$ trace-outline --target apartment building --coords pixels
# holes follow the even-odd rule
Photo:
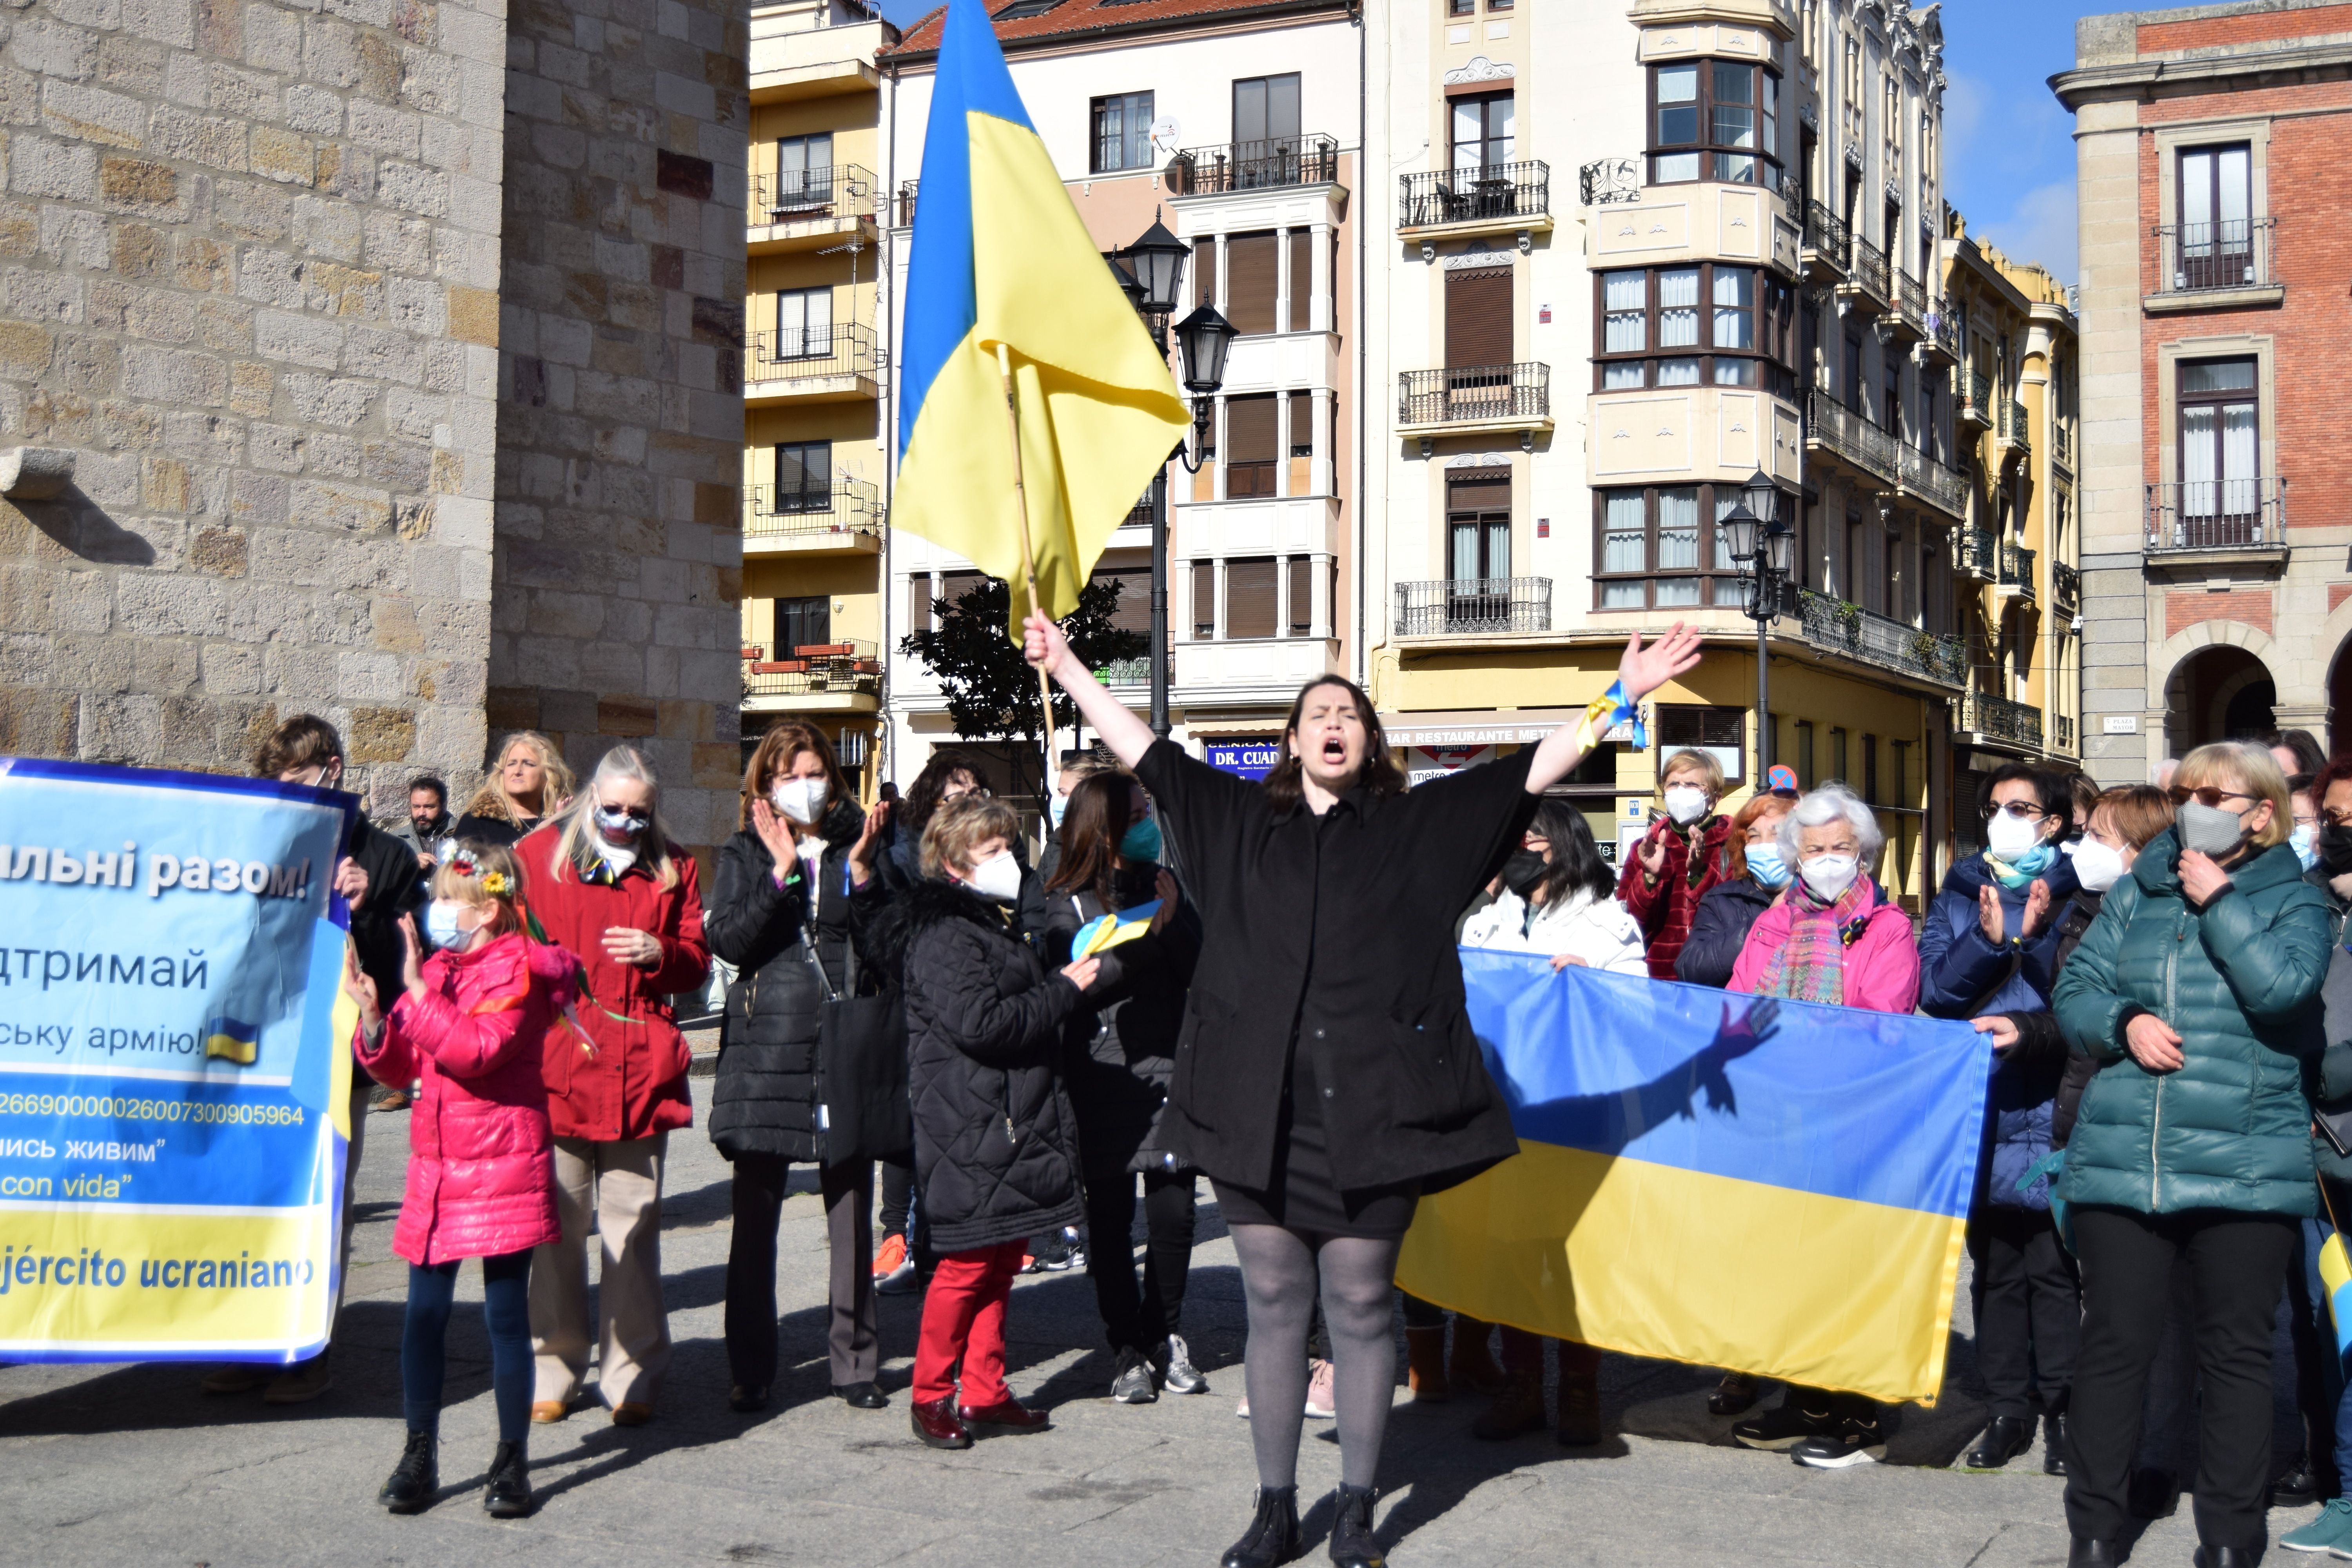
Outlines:
[[[751,9],[750,147],[747,171],[742,489],[742,744],[747,752],[772,723],[785,716],[814,723],[833,740],[848,775],[870,797],[882,694],[883,564],[889,471],[885,399],[889,359],[882,313],[885,209],[882,82],[874,60],[898,33],[856,0],[794,0]]]
[[[2051,80],[2075,118],[2083,269],[2082,499],[2085,762],[2103,782],[2140,782],[2164,758],[2212,740],[2256,735],[2273,726],[2310,728],[2340,756],[2352,749],[2352,667],[2343,656],[2352,627],[2346,484],[2352,472],[2337,397],[2325,391],[2345,342],[2343,216],[2352,194],[2341,151],[2352,134],[2352,6],[2310,0],[2236,0],[2223,4],[2089,16],[2076,26],[2076,67]]]
[[[1158,224],[1190,247],[1178,315],[1210,300],[1237,327],[1196,473],[1173,461],[1167,471],[1171,733],[1213,760],[1250,772],[1305,679],[1328,670],[1353,671],[1359,654],[1355,528],[1360,115],[1360,26],[1349,0],[1011,0],[992,14],[1014,82],[1088,229],[1106,254],[1130,246]],[[943,696],[921,662],[897,652],[898,640],[979,579],[970,562],[911,534],[887,537],[884,661],[888,679],[889,768],[903,781],[952,732]],[[894,300],[907,265],[941,21],[934,12],[877,57],[887,104],[882,164],[891,197],[888,271]],[[1118,624],[1140,633],[1148,627],[1152,494],[1147,494],[1109,542],[1094,575],[1120,582]],[[1148,703],[1148,656],[1097,671],[1131,707]]]

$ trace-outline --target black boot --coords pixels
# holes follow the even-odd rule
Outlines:
[[[1373,1488],[1359,1488],[1341,1483],[1337,1494],[1335,1517],[1329,1538],[1329,1556],[1338,1568],[1385,1568],[1385,1555],[1375,1539],[1372,1527],[1372,1511],[1378,1490]]]
[[[527,1473],[526,1445],[521,1441],[501,1441],[495,1449],[484,1500],[485,1510],[493,1518],[509,1519],[526,1517],[533,1509],[533,1498]]]
[[[2067,1568],[2116,1568],[2124,1561],[2115,1542],[2076,1536],[2072,1539]]]
[[[1224,1552],[1220,1568],[1276,1568],[1295,1559],[1299,1553],[1300,1529],[1297,1506],[1297,1489],[1295,1485],[1277,1489],[1260,1487],[1255,1493],[1255,1517],[1242,1537]]]
[[[2043,1428],[2044,1456],[2043,1473],[2056,1477],[2064,1477],[2067,1473],[2067,1450],[2066,1418],[2063,1413],[2053,1413],[2044,1416]]]
[[[2194,1558],[2195,1568],[2258,1568],[2262,1555],[2261,1549],[2221,1546],[2200,1545]]]
[[[2012,1458],[2027,1451],[2032,1444],[2035,1422],[2032,1416],[2018,1417],[1995,1415],[1990,1419],[1978,1444],[1966,1455],[1962,1462],[1963,1468],[1972,1470],[1990,1470],[2001,1468]]]
[[[412,1514],[428,1506],[437,1489],[436,1439],[431,1432],[412,1430],[408,1433],[401,1459],[379,1492],[378,1501],[395,1514]]]

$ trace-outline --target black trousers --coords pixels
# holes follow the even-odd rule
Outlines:
[[[2201,1397],[2199,1471],[2194,1486],[2197,1528],[2201,1542],[2258,1552],[2267,1543],[2264,1508],[2271,1474],[2272,1341],[2275,1314],[2300,1222],[2289,1216],[2210,1209],[2158,1216],[2109,1207],[2083,1206],[2074,1213],[2085,1312],[2070,1409],[2066,1513],[2074,1536],[2114,1542],[2127,1526],[2126,1490],[2148,1373],[2162,1332],[2173,1259],[2185,1256],[2195,1285],[2193,1328]]]
[[[1089,1247],[1087,1265],[1108,1341],[1113,1351],[1130,1349],[1148,1353],[1179,1327],[1195,1230],[1195,1177],[1150,1172],[1140,1174],[1148,1236],[1139,1291],[1138,1287],[1131,1238],[1138,1174],[1121,1169],[1087,1171],[1085,1177]]]
[[[726,1280],[724,1335],[732,1381],[745,1389],[765,1389],[774,1382],[777,1362],[776,1256],[781,1210],[787,1192],[788,1161],[771,1156],[744,1154],[734,1159],[731,1189],[732,1227]],[[820,1184],[826,1215],[830,1259],[828,1348],[832,1384],[838,1385],[875,1380],[879,1366],[877,1315],[871,1278],[873,1182],[871,1163],[856,1162],[820,1170]]]
[[[881,1164],[881,1221],[884,1234],[903,1237],[907,1235],[913,1192],[913,1168],[911,1163],[883,1161]]]
[[[1971,1294],[1976,1329],[1976,1360],[1993,1417],[2030,1417],[2037,1408],[2053,1415],[2065,1412],[2074,1373],[2081,1321],[2080,1294],[2074,1272],[2048,1212],[1987,1204],[1980,1205],[1969,1221],[1967,1238],[1973,1267]]]

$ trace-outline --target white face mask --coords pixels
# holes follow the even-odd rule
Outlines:
[[[1680,784],[1668,786],[1663,793],[1667,814],[1676,825],[1686,826],[1706,815],[1708,803],[1706,792],[1700,786]]]
[[[1800,873],[1807,888],[1818,898],[1824,900],[1833,900],[1843,895],[1855,881],[1859,869],[1858,859],[1855,856],[1826,854],[1801,862]]]
[[[770,793],[770,803],[779,814],[802,826],[812,826],[817,822],[829,795],[828,782],[821,776],[780,779],[772,784]]]
[[[1987,844],[1993,855],[2005,862],[2013,861],[2030,852],[2040,841],[2042,825],[2037,821],[2016,817],[2002,810],[1995,813],[1987,826]]]
[[[1022,869],[1009,847],[977,866],[964,880],[973,892],[996,901],[1011,905],[1018,900],[1022,882]]]
[[[2086,837],[2074,847],[2073,863],[2078,882],[2085,890],[2103,894],[2112,889],[2127,869],[2119,851],[2092,837]]]

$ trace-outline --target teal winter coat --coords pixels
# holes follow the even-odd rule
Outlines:
[[[2326,897],[2305,881],[2293,849],[2277,845],[2231,868],[2231,886],[2200,911],[2186,902],[2178,876],[2179,843],[2169,829],[2145,846],[2058,977],[2053,1007],[2074,1048],[2097,1062],[2069,1143],[2058,1196],[2070,1204],[2111,1205],[2154,1215],[2208,1209],[2308,1216],[2317,1208],[2305,1072],[2324,1049],[2320,994],[2334,947]],[[2171,1073],[2149,1073],[2130,1057],[2124,1044],[2126,1024],[2139,1013],[2153,1013],[2182,1037],[2183,1066]]]

